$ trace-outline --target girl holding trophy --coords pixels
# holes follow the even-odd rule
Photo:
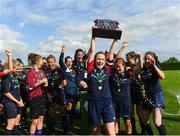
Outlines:
[[[110,67],[106,65],[105,55],[103,52],[99,52],[95,54],[95,49],[96,45],[94,36],[93,38],[92,36],[90,48],[88,54],[87,75],[88,73],[88,105],[89,119],[91,127],[91,133],[94,134],[98,134],[99,132],[99,128],[101,121],[101,116],[103,120],[104,121],[106,130],[108,135],[115,135],[114,123],[115,119],[115,114],[113,105],[112,100],[112,98],[109,85],[109,75]],[[113,57],[114,47],[116,40],[114,40],[110,50],[109,59],[111,61],[113,61]]]

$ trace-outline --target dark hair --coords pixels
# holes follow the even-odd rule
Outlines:
[[[19,58],[15,59],[20,62],[20,63],[24,65],[23,61]]]
[[[34,55],[38,55],[34,53],[29,53],[28,56],[28,61],[32,61],[31,60]]]
[[[118,58],[115,60],[115,64],[120,63],[124,63],[122,64],[126,65],[126,63],[124,59],[122,58]]]
[[[158,57],[154,52],[151,51],[149,51],[145,53],[144,58],[144,60],[147,54],[148,54],[154,57],[155,60],[157,64],[160,64],[160,60],[159,62]]]
[[[113,54],[113,58],[116,59],[117,58],[117,54]]]
[[[136,60],[138,56],[134,51],[130,51],[132,52],[128,52],[126,55],[126,58],[131,58]]]
[[[47,58],[46,57],[42,57],[42,59],[47,60]]]
[[[83,52],[83,50],[79,48],[80,49],[76,49],[74,57],[74,61],[78,60],[77,59],[77,55],[79,52]]]
[[[37,64],[35,63],[37,62],[43,57],[38,54],[36,54],[32,56],[31,60],[31,64],[33,65]]]
[[[68,56],[66,58],[65,56],[65,61],[66,63],[68,59],[73,59],[69,56]]]
[[[101,51],[100,51],[96,53],[94,59],[96,59],[97,55],[102,54],[105,56],[105,53]]]

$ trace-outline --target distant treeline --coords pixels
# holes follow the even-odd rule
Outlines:
[[[163,62],[161,62],[161,68],[164,70],[180,70],[180,62],[177,58],[173,57],[169,57],[168,59]]]

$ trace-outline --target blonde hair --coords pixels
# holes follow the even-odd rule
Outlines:
[[[14,59],[12,60],[13,66],[14,69],[16,66],[20,66],[20,62],[17,60]],[[5,63],[5,68],[8,68],[9,66],[9,65],[6,61]]]
[[[56,63],[56,59],[54,55],[50,55],[47,57],[47,61],[49,59],[53,59]]]
[[[14,59],[12,60],[13,66],[14,69],[16,66],[20,66],[21,63],[17,60]]]

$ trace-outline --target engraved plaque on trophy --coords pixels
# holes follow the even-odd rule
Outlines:
[[[119,28],[118,26],[119,24],[118,22],[114,20],[101,19],[97,19],[94,21],[95,25],[92,30],[92,37],[106,38],[113,39],[121,39],[121,36],[122,32]]]

